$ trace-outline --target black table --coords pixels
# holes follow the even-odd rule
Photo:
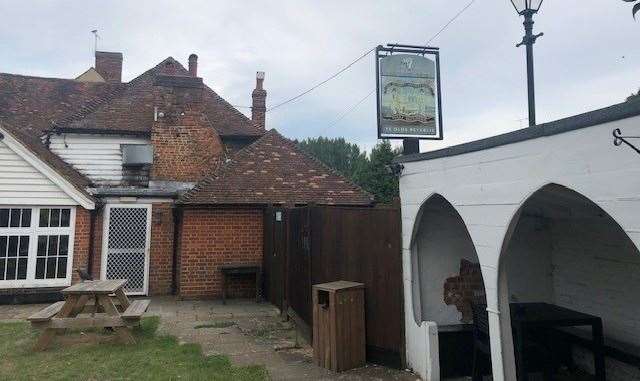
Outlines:
[[[262,271],[260,266],[252,265],[221,265],[220,269],[223,275],[222,284],[222,298],[223,304],[226,304],[227,286],[227,278],[232,275],[245,275],[250,274],[255,276],[256,282],[256,302],[261,302],[261,285]]]
[[[551,304],[545,303],[510,303],[511,320],[515,335],[515,350],[516,362],[519,368],[518,375],[518,380],[527,380],[528,377],[524,360],[524,333],[527,329],[534,328],[545,328],[583,326],[591,326],[592,334],[593,348],[595,371],[595,379],[599,381],[605,381],[606,377],[605,373],[604,344],[602,321],[599,317],[583,313]]]

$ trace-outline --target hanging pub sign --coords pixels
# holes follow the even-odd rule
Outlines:
[[[376,50],[378,138],[396,138],[400,139],[411,138],[439,140],[443,139],[442,126],[439,57],[438,48],[404,45],[390,44],[385,47],[379,45]]]

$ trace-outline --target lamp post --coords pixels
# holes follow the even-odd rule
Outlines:
[[[535,109],[534,71],[533,62],[533,45],[537,39],[543,35],[543,33],[533,35],[533,15],[537,13],[543,1],[544,0],[510,0],[518,14],[524,17],[524,21],[525,35],[520,43],[515,46],[519,47],[525,44],[526,48],[527,72],[528,96],[529,120],[529,126],[533,126],[536,124]]]

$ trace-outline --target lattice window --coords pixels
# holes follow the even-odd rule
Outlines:
[[[125,290],[130,293],[144,293],[145,289],[147,240],[148,224],[148,209],[137,207],[110,207],[109,212],[109,219],[106,268],[106,279],[128,279]]]

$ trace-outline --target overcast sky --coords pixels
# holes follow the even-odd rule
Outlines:
[[[0,71],[27,75],[72,78],[93,65],[93,37],[90,31],[97,28],[100,35],[99,50],[124,52],[123,79],[128,81],[170,55],[186,65],[188,55],[195,52],[199,57],[199,74],[204,81],[232,104],[250,105],[256,70],[266,71],[267,105],[278,103],[321,81],[374,46],[391,42],[423,44],[470,0],[375,1],[371,0],[211,1],[0,1]],[[535,45],[538,123],[545,122],[621,102],[640,87],[640,20],[636,22],[631,15],[631,5],[620,0],[546,0],[535,20],[535,32],[546,33]],[[524,48],[515,48],[523,33],[522,23],[508,0],[478,0],[431,44],[441,47],[444,142],[423,142],[422,151],[460,143],[526,126],[527,111]],[[348,115],[338,119],[375,87],[374,60],[372,53],[335,80],[302,98],[267,114],[267,128],[276,128],[288,137],[342,136],[369,149],[376,141],[375,96],[370,96]]]

